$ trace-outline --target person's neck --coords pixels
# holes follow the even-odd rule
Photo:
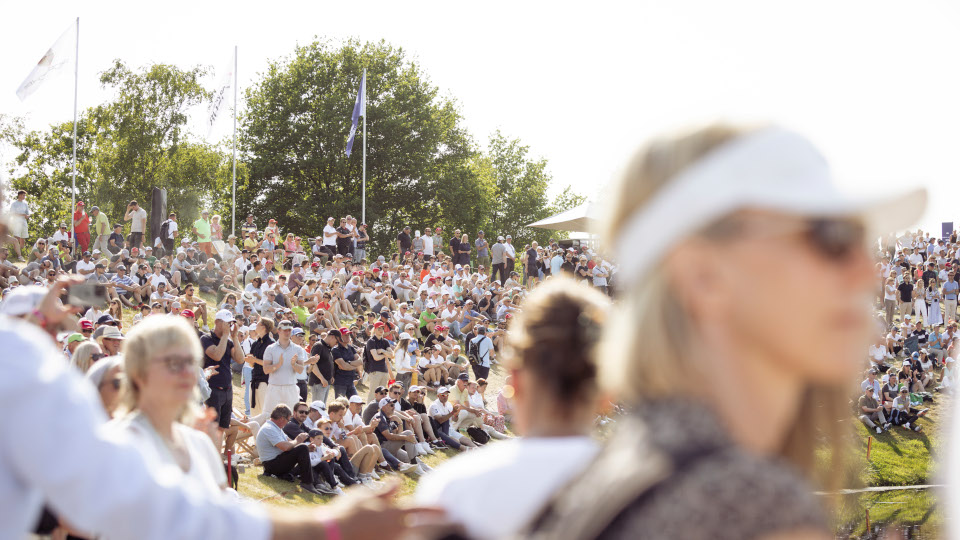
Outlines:
[[[163,405],[152,401],[144,400],[139,407],[140,412],[151,424],[156,432],[166,441],[172,442],[173,438],[173,426],[177,419],[178,411],[170,410]]]
[[[291,340],[289,339],[285,339],[281,336],[278,341],[281,347],[285,348],[289,346],[291,344]]]
[[[763,455],[772,455],[780,450],[790,425],[800,410],[803,390],[803,384],[781,365],[770,358],[770,353],[730,337],[729,332],[715,331],[712,339],[708,338],[694,354],[705,358],[704,365],[710,365],[711,378],[696,389],[694,395],[715,412],[721,422],[728,430],[732,439],[748,450]],[[744,414],[744,406],[750,406],[750,414]],[[755,407],[748,405],[759,403],[764,406]]]

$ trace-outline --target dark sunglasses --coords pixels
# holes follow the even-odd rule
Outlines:
[[[101,359],[106,357],[107,355],[103,353],[93,353],[91,356],[91,363],[95,362]]]
[[[796,226],[788,226],[784,229],[780,229],[775,225],[757,227],[759,235],[774,236],[799,232],[810,247],[826,258],[838,261],[843,261],[865,245],[866,231],[863,223],[856,220],[837,218],[811,218],[801,222]],[[739,232],[743,227],[744,223],[733,219],[731,222],[719,224],[714,231],[724,235],[733,232]]]

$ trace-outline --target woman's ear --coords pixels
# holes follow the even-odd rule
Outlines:
[[[721,248],[714,243],[696,239],[690,239],[677,246],[672,254],[665,261],[667,275],[680,302],[697,320],[714,317],[727,312],[728,303],[735,300],[734,288],[730,286],[737,278],[733,265],[724,264],[724,255]]]

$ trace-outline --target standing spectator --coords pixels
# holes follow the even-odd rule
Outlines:
[[[441,253],[444,245],[442,235],[442,229],[436,226],[432,240],[434,252],[435,256]]]
[[[327,253],[330,261],[332,260],[337,253],[337,246],[338,234],[337,229],[334,225],[334,219],[332,216],[327,218],[326,224],[323,229],[323,245]]]
[[[244,238],[248,237],[251,232],[257,232],[257,227],[254,221],[254,217],[252,214],[248,214],[244,222],[241,226],[242,237]]]
[[[505,267],[507,276],[514,271],[515,267],[516,249],[512,242],[512,235],[507,235],[505,239],[506,240],[505,247]]]
[[[120,250],[110,250],[109,237],[111,233],[111,229],[109,221],[106,215],[100,210],[98,206],[93,206],[90,211],[90,215],[92,220],[94,240],[92,249],[99,249],[103,254],[108,252],[116,254]]]
[[[957,313],[957,297],[960,286],[956,280],[955,271],[951,269],[947,274],[948,278],[943,284],[942,288],[942,292],[944,300],[944,314],[943,319],[946,321],[955,320]]]
[[[23,260],[22,252],[25,246],[26,239],[29,237],[28,224],[28,217],[33,214],[26,200],[26,190],[19,190],[17,193],[17,199],[11,203],[10,209],[11,221],[9,233],[15,240],[14,245],[18,259]]]
[[[214,241],[223,241],[223,228],[221,222],[221,215],[213,215],[211,218],[211,239]]]
[[[357,378],[358,373],[362,371],[363,359],[356,357],[356,351],[351,343],[351,331],[346,328],[339,328],[338,345],[331,351],[334,362],[334,379],[333,384],[336,397],[344,396],[348,398],[358,394],[354,382]]]
[[[608,293],[608,281],[609,273],[605,267],[600,256],[595,256],[595,265],[591,271],[593,278],[593,285],[599,289],[604,293]]]
[[[89,215],[84,211],[85,203],[82,201],[77,201],[75,211],[73,215],[73,221],[76,245],[80,246],[80,251],[87,251],[90,243],[89,222]]]
[[[424,254],[425,248],[425,242],[419,230],[416,230],[414,234],[411,245],[411,251],[415,254]]]
[[[489,248],[489,245],[484,235],[484,231],[478,231],[478,236],[475,242],[475,246],[477,250],[477,262],[478,268],[484,268],[483,274],[486,274],[491,265],[491,260]]]
[[[166,256],[173,256],[175,245],[174,240],[178,231],[177,218],[176,213],[172,212],[168,214],[168,218],[161,225],[159,237]]]
[[[909,273],[904,273],[903,278],[903,282],[897,287],[900,293],[900,299],[899,312],[901,321],[904,321],[906,316],[910,315],[914,304],[913,300],[914,286]]]
[[[397,239],[397,246],[401,259],[403,258],[404,254],[411,250],[412,244],[412,240],[410,236],[410,226],[405,226],[402,231],[398,234]]]
[[[526,257],[524,266],[525,272],[524,271],[527,286],[532,288],[537,282],[539,277],[538,258],[537,250],[538,244],[535,240],[525,252]]]
[[[270,411],[268,421],[261,426],[256,438],[256,445],[265,474],[281,477],[296,473],[300,481],[300,486],[303,490],[317,495],[321,494],[314,484],[314,476],[310,461],[310,448],[306,443],[309,437],[308,433],[301,433],[291,441],[283,429],[292,417],[292,410],[285,404],[279,404]]]
[[[471,345],[475,350],[479,363],[472,365],[475,379],[488,379],[491,365],[491,359],[494,354],[494,346],[492,340],[486,335],[487,331],[487,327],[482,325],[477,328],[478,335],[471,339]]]
[[[310,372],[308,383],[312,400],[326,403],[329,391],[334,375],[334,361],[331,350],[338,345],[339,330],[330,330],[311,347],[310,355],[318,357],[318,361],[310,367]]]
[[[222,441],[223,434],[230,426],[233,402],[233,396],[231,363],[236,361],[239,365],[244,363],[244,355],[240,345],[239,328],[231,311],[227,310],[220,310],[215,317],[215,325],[213,331],[200,337],[200,342],[203,352],[203,368],[213,368],[213,375],[207,379],[211,393],[205,404],[216,411],[218,423],[218,443]]]
[[[205,208],[201,213],[201,217],[196,220],[193,224],[192,233],[197,239],[199,249],[203,251],[208,258],[213,256],[211,232],[211,224],[209,220],[209,212]]]
[[[339,227],[336,228],[336,242],[337,254],[345,256],[350,252],[352,245],[352,240],[353,234],[347,226],[347,222],[346,218],[341,218],[339,222]]]
[[[129,246],[132,250],[133,247],[142,248],[143,238],[146,231],[147,214],[146,210],[140,208],[136,200],[132,200],[128,205],[127,210],[124,216],[124,221],[131,221],[131,233],[129,237]]]
[[[422,237],[424,245],[423,250],[424,256],[424,260],[428,261],[432,260],[435,254],[435,245],[433,239],[431,228],[426,227]]]
[[[454,260],[454,264],[460,264],[461,266],[466,267],[470,265],[470,255],[472,248],[467,234],[463,234],[458,245],[458,258]]]
[[[506,275],[505,271],[506,261],[506,247],[503,236],[498,236],[497,241],[491,248],[492,262],[491,282],[499,280],[502,285],[506,280]]]
[[[263,403],[264,411],[268,411],[281,404],[295,404],[300,401],[300,393],[296,381],[296,374],[304,371],[308,358],[305,350],[291,340],[292,333],[294,326],[290,321],[283,321],[278,324],[279,334],[278,340],[267,348],[264,352],[263,363],[264,373],[269,376],[269,382],[264,397]],[[264,419],[258,417],[257,422]]]
[[[393,371],[390,365],[390,360],[394,354],[390,349],[390,344],[384,337],[384,325],[380,322],[374,323],[373,336],[365,343],[364,355],[366,356],[365,369],[367,376],[367,384],[370,389],[367,400],[371,402],[374,398],[374,389],[379,386],[386,386],[389,380],[394,379]]]
[[[365,223],[361,223],[357,229],[356,246],[354,256],[354,261],[361,264],[366,258],[366,247],[369,240],[369,236],[366,230],[368,225]]]

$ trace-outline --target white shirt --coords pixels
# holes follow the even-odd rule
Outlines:
[[[486,446],[478,450],[454,457],[420,480],[415,498],[418,504],[444,507],[448,517],[464,526],[469,537],[480,539],[492,539],[514,536],[546,502],[550,496],[591,463],[600,446],[589,437],[562,437],[558,438],[519,438]]]
[[[307,352],[300,346],[290,342],[286,348],[282,347],[278,341],[268,346],[264,352],[263,365],[273,365],[282,362],[282,364],[277,371],[269,374],[269,385],[292,385],[296,384],[296,378],[292,363],[293,358],[299,358],[301,362],[307,360]]]
[[[343,424],[348,430],[365,425],[362,418],[362,410],[356,414],[352,413],[348,407],[345,411],[343,418]]]
[[[95,270],[96,263],[92,260],[86,262],[82,259],[77,261],[76,269],[79,274],[82,271],[91,271]]]
[[[336,236],[337,231],[336,228],[330,225],[325,225],[323,231],[324,235],[323,240],[323,246],[336,246],[337,234]],[[327,234],[331,234],[332,232],[333,236],[328,237]]]
[[[160,283],[165,283],[168,289],[170,288],[170,284],[166,278],[161,274],[154,274],[149,277],[152,288],[158,288]]]
[[[424,244],[424,251],[423,251],[425,255],[434,255],[434,246],[433,239],[430,235],[426,235],[422,237]]]
[[[130,213],[131,221],[131,232],[138,232],[142,233],[145,232],[145,227],[147,216],[147,212],[142,208],[138,208],[137,210]]]
[[[429,415],[432,417],[445,416],[451,414],[453,410],[453,403],[448,399],[446,403],[443,403],[438,399],[434,400],[428,410]]]
[[[108,537],[165,540],[172,538],[228,538],[265,540],[270,537],[271,526],[263,508],[209,497],[193,483],[160,482],[157,470],[130,444],[113,439],[99,428],[107,421],[99,397],[91,384],[65,363],[49,337],[30,324],[0,316],[0,345],[7,354],[0,355],[0,409],[6,413],[8,433],[22,433],[24,437],[0,437],[0,539],[21,539],[34,526],[44,500],[57,508],[60,515],[80,529],[98,532]],[[36,429],[36,415],[44,419],[44,429]],[[70,460],[63,460],[65,448],[69,448]]]
[[[414,371],[414,364],[415,357],[407,351],[400,351],[394,359],[397,373],[405,373]]]

